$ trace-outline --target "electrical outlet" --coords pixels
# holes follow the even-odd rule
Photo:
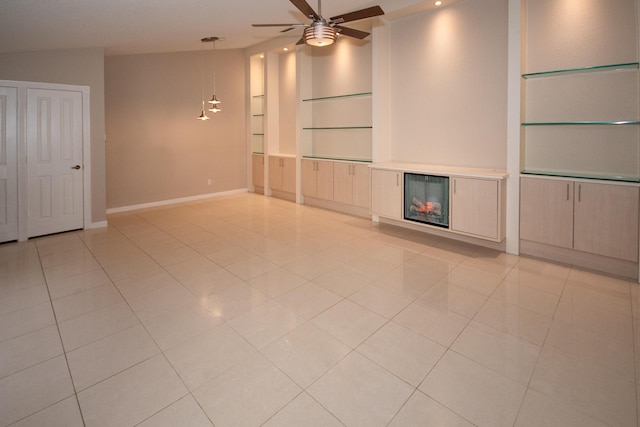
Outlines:
[[[208,186],[212,185],[212,180],[210,177],[207,182],[207,185],[210,185]]]

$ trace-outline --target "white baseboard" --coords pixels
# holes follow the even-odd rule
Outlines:
[[[195,196],[186,197],[142,204],[107,209],[105,213],[110,214],[117,213],[150,208],[164,206],[181,203],[196,201],[219,197],[245,193],[249,190],[245,188],[243,189],[233,190],[215,193],[212,193]]]
[[[86,225],[85,229],[92,229],[103,228],[108,226],[108,222],[106,220],[104,221],[90,223],[87,227]]]

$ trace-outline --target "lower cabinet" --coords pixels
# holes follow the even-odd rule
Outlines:
[[[505,229],[506,172],[501,171],[398,163],[388,163],[371,166],[371,213],[387,219],[393,219],[412,227],[419,226],[430,232],[437,234],[461,235],[475,239],[487,240],[497,243],[504,241]],[[421,176],[439,178],[435,181],[423,180],[428,183],[422,186]]]
[[[302,159],[301,164],[302,194],[306,196],[333,201],[333,162],[320,160]]]
[[[393,219],[402,219],[402,199],[403,173],[399,171],[376,169],[371,169],[371,211],[373,214]]]
[[[573,249],[573,182],[558,180],[527,178],[521,178],[520,183],[520,239],[565,248]]]
[[[264,187],[264,155],[257,155],[255,153],[252,157],[252,184],[257,187]]]
[[[636,186],[607,183],[596,183],[557,179],[529,178],[523,177],[521,180],[520,239],[633,262],[638,262],[638,231],[640,191]]]
[[[500,232],[500,188],[499,181],[478,179],[452,177],[451,204],[451,229],[463,233],[489,238],[494,240],[498,239]]]
[[[367,164],[363,164],[342,162],[335,162],[333,166],[334,176],[333,181],[334,186],[333,199],[336,202],[357,206],[358,207],[369,208],[370,196],[370,169]]]
[[[289,157],[273,156],[269,156],[269,185],[272,190],[284,191],[285,192],[295,193],[296,189],[296,177],[295,158]]]

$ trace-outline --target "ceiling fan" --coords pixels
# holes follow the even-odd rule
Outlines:
[[[380,6],[375,6],[333,17],[328,20],[321,15],[321,0],[318,0],[318,13],[304,0],[290,0],[292,4],[298,8],[305,16],[313,21],[309,24],[300,23],[284,24],[253,24],[254,27],[290,27],[281,31],[286,32],[298,27],[305,27],[304,32],[302,37],[297,44],[301,44],[305,43],[312,46],[327,46],[333,44],[339,34],[360,39],[367,37],[370,33],[363,31],[341,26],[341,24],[383,15],[384,13]]]

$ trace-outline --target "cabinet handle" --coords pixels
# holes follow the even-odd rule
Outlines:
[[[570,193],[570,187],[568,183],[567,182],[567,187],[566,200],[569,201]]]
[[[457,190],[457,180],[454,179],[453,183],[454,185],[454,189],[453,187],[454,192],[454,196],[456,194]]]
[[[578,189],[578,202],[581,202],[581,184],[579,184]]]
[[[396,179],[397,177],[396,182],[397,180],[396,185],[399,186],[399,175],[397,172],[396,177]]]

